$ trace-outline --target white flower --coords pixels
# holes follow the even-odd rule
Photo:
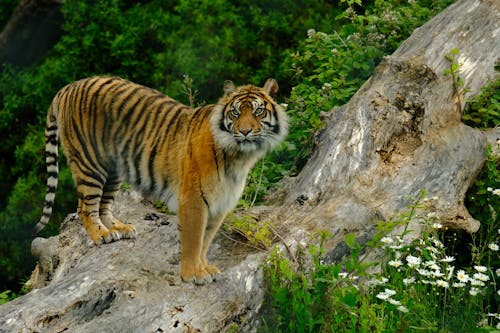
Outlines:
[[[439,271],[440,269],[440,268],[437,264],[433,264],[429,266],[429,268],[435,270],[435,271]]]
[[[430,239],[434,244],[436,247],[440,248],[444,248],[444,245],[439,239],[432,237]]]
[[[428,267],[432,265],[435,265],[436,263],[436,261],[434,260],[430,260],[426,261],[422,264],[427,267]]]
[[[327,89],[331,89],[332,85],[329,83],[324,83],[322,87],[322,89],[327,90]]]
[[[499,246],[495,243],[490,243],[488,246],[490,250],[494,251],[498,251],[499,250]]]
[[[415,278],[413,277],[409,277],[411,278],[407,278],[403,279],[403,283],[406,285],[411,284],[415,282]]]
[[[347,272],[340,272],[339,275],[340,278],[347,278],[348,274]]]
[[[434,229],[440,229],[444,226],[440,223],[433,223],[432,226]]]
[[[466,286],[466,284],[464,283],[458,282],[460,283],[454,283],[451,285],[455,288],[462,288]]]
[[[387,300],[390,296],[382,292],[382,293],[377,294],[376,297],[383,300]]]
[[[398,267],[402,265],[403,263],[399,260],[390,260],[388,264],[393,267]]]
[[[313,38],[316,34],[316,33],[315,29],[308,29],[307,31],[307,35],[309,38]]]
[[[492,191],[493,194],[499,196],[500,196],[500,189],[496,189]]]
[[[419,257],[411,256],[413,255],[408,255],[406,258],[406,260],[408,264],[409,267],[416,267],[420,265],[421,263],[421,259]]]
[[[500,276],[500,268],[497,268],[495,272],[497,276]]]
[[[433,218],[437,218],[437,213],[435,212],[430,212],[427,214],[427,218],[431,219]]]
[[[447,277],[446,277],[448,280],[451,279],[451,278],[453,275],[455,267],[453,266],[449,266],[451,267],[447,267],[446,269],[448,273]]]
[[[396,293],[396,291],[386,288],[385,287],[384,293],[390,296],[394,296]]]
[[[476,279],[480,281],[487,282],[485,281],[489,281],[489,279],[490,279],[488,275],[481,273],[476,273],[473,275],[474,279]]]
[[[500,288],[498,291],[497,289],[497,293],[500,297]]]
[[[487,316],[490,317],[494,317],[495,319],[499,319],[500,321],[500,314],[496,313],[488,313]]]
[[[389,279],[385,277],[381,277],[379,281],[378,279],[374,279],[374,281],[373,281],[375,285],[380,285],[384,284],[389,281]]]
[[[457,279],[461,282],[465,283],[469,281],[470,279],[468,275],[466,274],[464,270],[461,270],[457,271]]]
[[[471,288],[469,292],[469,293],[471,296],[475,296],[479,293],[479,289],[477,288]]]
[[[484,287],[485,285],[485,283],[484,282],[479,280],[471,279],[470,282],[472,286],[480,287]]]
[[[383,237],[380,241],[386,245],[389,245],[393,243],[393,239],[389,237]]]
[[[476,269],[476,271],[483,273],[487,271],[487,267],[483,266],[476,265],[475,267],[474,265],[474,269]]]
[[[443,280],[439,280],[438,279],[437,284],[440,287],[447,288],[449,287],[449,283]]]
[[[427,246],[426,249],[427,250],[432,253],[437,253],[439,252],[435,247],[431,246]]]
[[[430,276],[432,273],[428,270],[417,268],[417,271],[420,275],[425,276]]]
[[[452,262],[456,259],[452,256],[447,256],[439,261],[443,262]]]
[[[431,272],[431,275],[435,277],[444,277],[442,276],[446,275],[438,270],[434,270],[436,271]]]
[[[399,305],[397,309],[402,312],[407,313],[409,311],[405,306]]]
[[[487,191],[492,192],[493,191],[492,187],[487,187]]]
[[[401,305],[401,302],[393,299],[391,298],[390,297],[387,301],[391,304],[393,305],[397,305],[397,306]]]

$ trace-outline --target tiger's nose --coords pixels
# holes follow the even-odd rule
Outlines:
[[[250,128],[242,128],[244,129],[239,129],[239,132],[245,136],[247,136],[251,131],[252,133],[252,129]]]

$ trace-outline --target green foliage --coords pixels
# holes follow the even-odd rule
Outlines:
[[[18,297],[17,296],[17,295],[10,290],[6,290],[2,292],[0,292],[0,305],[10,301]]]
[[[374,236],[365,249],[356,240],[354,234],[347,234],[345,241],[351,250],[351,254],[338,263],[325,262],[324,238],[318,245],[310,245],[307,253],[302,252],[296,262],[291,262],[277,247],[268,257],[264,266],[268,289],[267,305],[264,309],[264,324],[259,330],[265,332],[400,332],[404,331],[447,332],[487,330],[499,325],[500,319],[498,315],[500,295],[495,290],[499,277],[499,272],[495,270],[499,256],[497,230],[492,230],[489,234],[497,241],[481,247],[481,260],[473,261],[467,266],[455,267],[456,258],[448,255],[448,251],[440,238],[442,226],[434,213],[428,211],[426,207],[432,207],[432,199],[426,199],[423,191],[407,209],[387,222],[380,223]],[[420,238],[414,239],[409,236],[415,226],[420,232]],[[372,263],[367,261],[369,257],[374,258]]]
[[[479,128],[492,128],[500,125],[500,79],[493,80],[487,85],[481,88],[481,93],[477,95],[473,98],[467,101],[467,103],[462,119],[468,125]]]
[[[244,238],[249,244],[261,249],[268,249],[271,245],[274,238],[271,223],[266,221],[257,221],[249,215],[244,214],[237,215],[234,213],[229,213],[226,218],[223,227],[224,231],[236,234]]]
[[[459,52],[458,48],[454,48],[449,51],[445,56],[446,60],[448,60],[450,64],[450,67],[444,71],[444,75],[450,75],[452,78],[453,88],[454,94],[457,98],[458,102],[458,105],[461,109],[463,96],[469,90],[466,88],[464,88],[465,82],[460,75],[460,68],[461,64],[458,62],[458,58]]]

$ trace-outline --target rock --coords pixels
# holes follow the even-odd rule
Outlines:
[[[177,218],[155,212],[141,202],[141,198],[134,192],[120,192],[115,207],[115,212],[122,220],[133,223],[138,229],[138,237],[133,240],[122,240],[97,247],[92,244],[76,214],[69,215],[62,224],[60,235],[48,239],[36,238],[32,245],[33,253],[40,260],[28,284],[35,289],[26,295],[0,306],[0,332],[7,332],[214,332],[223,332],[236,325],[240,330],[249,331],[255,324],[255,316],[261,305],[264,295],[263,278],[260,268],[264,253],[252,253],[252,249],[230,242],[221,236],[216,239],[209,258],[224,271],[217,281],[203,287],[181,282],[179,275],[180,264]],[[151,220],[143,219],[150,213],[160,218]]]

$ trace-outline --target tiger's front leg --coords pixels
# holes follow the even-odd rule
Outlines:
[[[202,285],[213,281],[213,277],[211,272],[207,271],[204,264],[201,259],[202,255],[203,243],[208,214],[208,209],[207,205],[203,200],[201,195],[196,196],[190,195],[185,195],[180,197],[178,214],[179,218],[179,227],[181,247],[181,277],[184,282],[193,282],[198,285]]]

